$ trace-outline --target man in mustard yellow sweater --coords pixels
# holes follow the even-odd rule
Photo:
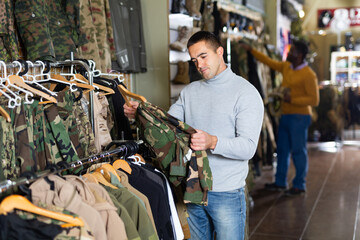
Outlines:
[[[311,106],[317,106],[319,102],[319,92],[316,75],[313,70],[309,67],[305,59],[308,49],[307,44],[303,41],[293,41],[286,61],[284,62],[274,60],[254,49],[249,45],[241,43],[241,46],[248,50],[259,61],[267,65],[271,68],[282,73],[283,79],[281,86],[289,91],[285,92],[282,104],[282,114],[279,123],[277,143],[277,167],[274,183],[265,184],[265,189],[272,190],[287,190],[287,174],[290,161],[290,152],[296,171],[296,175],[292,182],[292,187],[288,190],[284,192],[288,195],[299,195],[305,193],[306,189],[306,177],[308,169],[308,162],[307,149],[306,145],[308,128],[311,123]]]

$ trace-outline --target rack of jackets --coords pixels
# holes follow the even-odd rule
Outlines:
[[[113,140],[133,140],[133,133],[130,124],[123,111],[123,105],[124,101],[118,89],[118,85],[122,84],[123,74],[113,74],[103,73],[95,69],[95,63],[90,60],[77,60],[52,63],[39,61],[35,62],[19,60],[9,64],[0,61],[0,114],[0,137],[4,147],[0,151],[3,160],[0,175],[0,179],[5,179],[17,177],[22,172],[26,170],[43,170],[47,163],[56,163],[62,160],[69,162],[102,151]]]
[[[32,208],[25,207],[24,200],[20,201],[15,199],[20,195],[11,195],[4,198],[0,205],[0,209],[5,209],[7,214],[4,216],[0,215],[1,226],[11,226],[16,225],[18,231],[11,227],[6,229],[0,227],[0,236],[8,237],[27,228],[35,230],[34,237],[39,237],[50,233],[45,229],[52,229],[53,237],[71,236],[77,239],[85,236],[89,239],[183,239],[184,235],[180,224],[170,186],[165,176],[152,166],[144,163],[140,163],[141,155],[133,155],[138,149],[138,143],[130,141],[114,149],[66,165],[59,169],[54,168],[14,180],[8,180],[0,183],[0,193],[4,193],[9,190],[29,183],[27,198],[38,208],[42,208],[52,211],[65,213],[73,217],[67,224],[71,224],[75,218],[83,223],[69,229],[64,219],[59,221],[49,220],[54,215],[33,215],[39,213]],[[11,198],[15,203],[11,207],[6,206]],[[34,227],[30,227],[29,222],[32,222]],[[18,224],[20,219],[22,224]],[[58,173],[67,173],[62,175]]]
[[[166,177],[152,165],[140,163],[139,157],[132,156],[138,147],[126,140],[133,138],[128,122],[119,121],[125,101],[121,93],[123,89],[121,75],[104,74],[96,70],[91,61],[77,60],[54,63],[30,62],[14,62],[1,67],[0,105],[10,118],[0,117],[0,140],[4,147],[0,151],[2,158],[0,169],[0,191],[2,198],[12,186],[22,189],[32,204],[52,211],[64,213],[71,212],[70,216],[78,217],[84,222],[75,233],[60,226],[71,224],[68,217],[57,217],[58,226],[48,226],[53,233],[63,234],[71,232],[78,237],[85,231],[87,238],[104,239],[183,239],[184,236],[175,201],[181,201],[173,197],[173,190]],[[24,226],[32,226],[34,220],[41,229],[45,229],[44,223],[54,223],[53,217],[42,218],[42,223],[36,222],[35,211],[29,213],[23,209],[14,210],[13,206],[0,211],[12,216],[15,224],[6,217],[0,216],[0,220],[6,226],[14,226],[12,234]],[[116,114],[106,116],[117,118],[113,124],[120,123],[111,135],[109,129],[110,120],[103,116],[111,111],[109,105]],[[125,143],[126,149],[115,154],[103,150],[111,149],[111,143]],[[12,194],[11,201],[24,203],[24,199]],[[95,208],[96,211],[82,207],[84,202]],[[32,221],[19,222],[18,211],[22,211],[20,218]],[[90,117],[90,113],[89,101],[93,106],[93,118]],[[93,103],[87,97],[87,93],[93,93]],[[0,234],[10,234],[6,229],[0,230]],[[98,216],[99,209],[107,212]],[[94,222],[94,217],[104,222]],[[122,155],[115,160],[115,155]],[[22,88],[29,92],[22,92]],[[96,214],[89,217],[89,213]],[[102,163],[97,162],[102,158]],[[16,95],[20,98],[15,100]]]

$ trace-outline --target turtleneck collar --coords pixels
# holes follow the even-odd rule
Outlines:
[[[210,79],[206,80],[205,79],[205,83],[211,84],[214,83],[221,83],[225,81],[223,80],[228,78],[226,77],[229,76],[232,72],[228,65],[225,70],[219,74]]]

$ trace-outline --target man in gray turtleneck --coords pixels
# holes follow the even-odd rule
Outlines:
[[[191,239],[195,240],[213,239],[215,231],[218,239],[244,239],[246,212],[246,205],[244,188],[248,170],[248,160],[253,157],[256,150],[263,119],[264,107],[259,93],[248,81],[233,73],[230,68],[226,66],[223,57],[224,50],[216,36],[209,32],[201,31],[194,34],[189,40],[187,46],[191,58],[204,79],[190,84],[183,89],[178,100],[173,104],[168,112],[171,115],[195,128],[197,132],[191,136],[191,150],[206,150],[207,152],[213,177],[213,190],[208,192],[208,205],[204,206],[191,203],[187,204],[187,208],[189,215],[188,222],[190,227]],[[134,116],[138,104],[134,104],[132,108],[124,106],[124,111],[127,116]]]

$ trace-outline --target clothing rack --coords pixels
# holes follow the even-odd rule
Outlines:
[[[55,68],[59,67],[79,65],[83,67],[84,67],[88,74],[89,85],[93,86],[93,73],[89,65],[83,61],[77,60],[67,60],[65,61],[58,61],[53,63],[49,63],[50,67],[54,67]],[[91,123],[93,134],[94,132],[94,120],[93,97],[94,99],[93,91],[89,91],[89,107],[90,105],[89,112],[89,118]],[[7,69],[16,68],[20,67],[19,66],[19,65],[14,63],[7,63],[6,66]],[[42,67],[43,65],[39,63],[35,62],[34,64],[33,62],[33,67]],[[22,67],[25,68],[24,64],[21,63]]]
[[[35,177],[31,177],[29,178],[25,177],[21,177],[15,180],[6,180],[0,183],[0,194],[15,187],[26,184],[29,184],[40,178],[42,178],[54,174],[61,173],[65,171],[77,168],[83,166],[87,164],[92,164],[97,163],[105,158],[107,158],[121,153],[123,157],[134,155],[138,150],[138,145],[142,143],[142,141],[129,141],[112,150],[110,150],[94,155],[82,159],[74,162],[66,163],[67,167],[62,167],[64,168],[53,170],[55,169],[48,169],[34,174]]]

